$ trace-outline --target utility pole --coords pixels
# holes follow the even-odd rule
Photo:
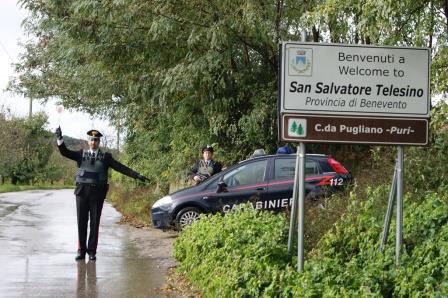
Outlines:
[[[30,98],[29,101],[29,119],[33,118],[32,117],[32,98]]]
[[[117,142],[116,140],[117,151],[120,152],[120,138],[121,124],[121,120],[120,115],[121,117],[121,109],[119,106],[116,112],[116,119],[115,121],[117,133]]]
[[[118,118],[117,133],[117,151],[120,152],[120,127],[121,129],[120,125],[120,121]]]

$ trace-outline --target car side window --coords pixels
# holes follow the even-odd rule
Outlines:
[[[306,162],[305,175],[314,175],[321,174],[321,169],[320,171],[319,163],[312,160],[307,160]]]
[[[207,189],[216,189],[219,181],[219,179],[215,179],[214,181],[209,184],[206,188]]]
[[[274,180],[293,179],[295,174],[295,159],[287,158],[283,158],[281,159],[277,159],[275,160],[274,171]]]
[[[295,171],[295,164],[296,160],[291,158],[276,158],[274,166],[274,180],[294,179]],[[305,175],[315,175],[321,173],[318,163],[312,160],[306,160]]]
[[[238,167],[228,173],[224,175],[223,180],[227,185],[228,187],[232,187],[242,185],[247,185],[261,183],[265,181],[265,176],[267,164],[267,159],[263,160],[245,164]]]

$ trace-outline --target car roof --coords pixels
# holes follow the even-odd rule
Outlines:
[[[272,154],[262,155],[251,157],[248,158],[239,162],[238,163],[238,164],[249,160],[263,159],[266,158],[285,157],[289,157],[293,156],[296,157],[296,153],[293,153],[289,154]],[[307,157],[325,158],[329,157],[329,155],[321,154],[306,154]]]
[[[291,157],[296,158],[296,154],[294,153],[292,154],[273,154],[261,155],[245,159],[227,167],[223,172],[226,171],[230,171],[239,166],[243,163],[249,163],[258,160],[269,159],[278,157],[285,158]],[[177,191],[170,194],[170,195],[174,194],[178,192],[183,192],[188,189],[193,189],[197,187],[202,186],[202,190],[206,188],[216,180],[217,180],[219,176],[222,172],[220,172],[206,180],[202,183],[198,185],[187,188],[181,189]],[[306,154],[307,157],[315,158],[317,159],[321,159],[329,157],[329,155],[321,154]]]

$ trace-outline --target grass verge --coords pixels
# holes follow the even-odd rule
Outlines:
[[[137,227],[151,226],[150,209],[153,204],[160,196],[154,193],[154,188],[143,186],[121,185],[111,184],[108,197],[108,201],[122,214],[121,222],[130,224]]]
[[[60,185],[52,184],[54,185],[49,184],[45,184],[27,185],[19,185],[7,184],[4,184],[0,185],[0,193],[13,192],[31,190],[53,189],[63,189],[72,188],[75,186],[71,185]]]

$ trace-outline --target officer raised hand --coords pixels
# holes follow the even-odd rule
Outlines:
[[[62,140],[63,136],[62,138],[62,132],[60,126],[56,129],[55,134],[58,140]]]

